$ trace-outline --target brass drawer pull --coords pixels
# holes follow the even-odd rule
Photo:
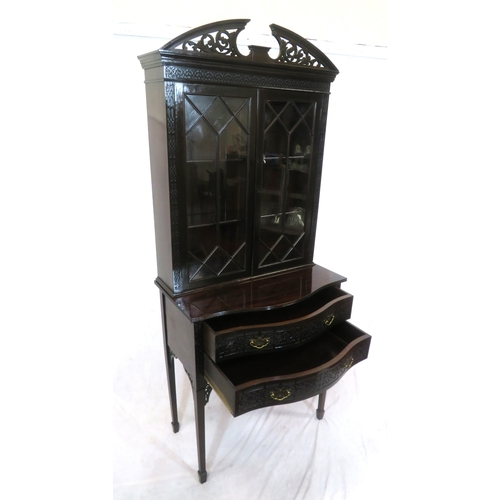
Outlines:
[[[270,342],[270,337],[258,337],[250,340],[250,345],[255,348],[257,349],[261,349],[267,346]]]
[[[349,358],[344,361],[344,367],[346,371],[350,369],[352,366],[354,362],[354,358],[355,357],[351,356]]]
[[[282,401],[289,397],[291,394],[291,390],[289,389],[278,389],[270,392],[270,397],[275,400],[278,401]]]
[[[335,318],[336,317],[332,314],[326,318],[324,322],[326,326],[330,326],[333,322]]]

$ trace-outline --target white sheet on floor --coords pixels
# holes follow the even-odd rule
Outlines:
[[[386,424],[381,400],[376,398],[376,363],[369,358],[351,369],[327,394],[324,419],[320,421],[316,418],[317,397],[296,403],[257,410],[234,419],[214,391],[206,408],[206,454],[208,477],[206,484],[199,484],[193,402],[190,382],[180,362],[176,359],[176,368],[180,430],[174,434],[172,429],[160,330],[155,324],[141,339],[129,353],[122,350],[114,385],[115,418],[114,500],[137,499],[215,499],[219,500],[296,499],[369,499],[375,490],[384,488],[384,455],[386,439]]]

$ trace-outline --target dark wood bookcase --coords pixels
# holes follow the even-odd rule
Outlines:
[[[278,57],[270,58],[268,47],[250,46],[248,55],[241,52],[236,39],[249,20],[229,20],[202,26],[177,37],[158,50],[138,57],[145,73],[158,274],[155,282],[160,290],[165,353],[173,430],[179,431],[173,358],[181,360],[193,388],[196,423],[200,482],[206,482],[204,407],[213,388],[234,416],[268,406],[295,402],[319,395],[317,418],[323,418],[326,393],[353,365],[367,357],[371,338],[349,322],[353,297],[340,288],[346,278],[313,263],[313,257],[330,86],[339,71],[323,53],[304,38],[278,25],[269,26],[280,47]]]

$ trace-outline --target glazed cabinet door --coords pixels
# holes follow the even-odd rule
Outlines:
[[[188,85],[180,84],[178,88],[177,100],[179,104],[180,128],[179,134],[183,182],[185,189],[185,201],[183,205],[185,222],[180,224],[184,234],[180,234],[183,288],[188,289],[250,275],[253,214],[253,188],[254,178],[253,169],[254,145],[253,132],[255,125],[256,92],[252,89],[225,88],[202,85]]]
[[[313,93],[277,91],[268,90],[260,92],[259,101],[260,128],[258,138],[259,160],[257,164],[256,217],[254,268],[257,274],[293,267],[312,262],[315,222],[317,215],[317,206],[313,201],[317,194],[314,186],[318,169],[320,143],[319,138],[322,125],[320,117],[324,97]]]

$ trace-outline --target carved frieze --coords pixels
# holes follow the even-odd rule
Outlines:
[[[225,335],[217,341],[217,351],[216,356],[218,361],[245,354],[254,353],[296,346],[308,342],[337,322],[349,319],[350,315],[352,302],[348,301],[340,301],[308,321],[294,323],[289,326],[253,328],[235,333]],[[255,339],[268,339],[265,343],[260,343],[257,349]]]
[[[230,84],[255,87],[285,88],[323,92],[328,92],[331,84],[327,81],[317,81],[313,80],[279,77],[271,75],[259,74],[245,72],[232,72],[220,70],[204,69],[179,66],[169,65],[164,67],[164,76],[166,81],[206,82],[224,84]]]
[[[364,344],[361,344],[345,355],[345,357],[333,366],[312,375],[287,381],[265,383],[242,391],[238,394],[236,412],[235,416],[242,414],[255,409],[281,403],[288,403],[302,400],[325,391],[335,385],[352,366],[366,357],[368,347]]]

